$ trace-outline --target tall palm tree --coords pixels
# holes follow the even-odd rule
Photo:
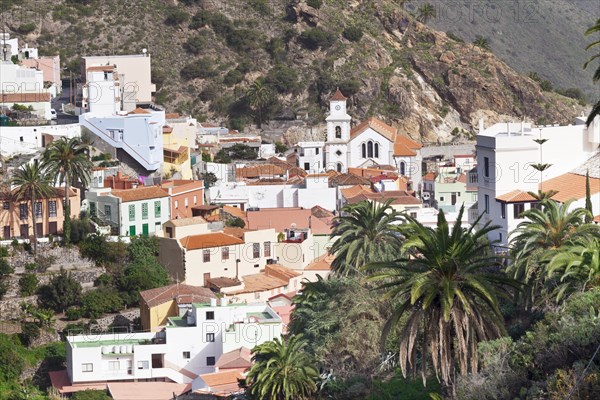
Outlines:
[[[558,278],[554,292],[557,301],[561,300],[573,292],[579,289],[585,291],[589,284],[597,280],[600,276],[600,230],[594,235],[579,237],[563,246],[558,253],[555,254],[549,262],[547,270],[548,278]]]
[[[70,242],[70,233],[71,229],[70,222],[69,187],[80,182],[85,187],[90,181],[92,164],[90,160],[88,150],[86,146],[82,144],[81,139],[76,137],[70,138],[63,137],[61,139],[54,141],[48,146],[43,155],[43,165],[45,170],[56,180],[64,184],[64,210],[65,214],[63,227],[64,243],[67,244]]]
[[[424,24],[428,24],[426,23],[433,18],[435,18],[437,15],[436,9],[431,4],[427,3],[419,7],[418,12],[416,19],[420,22]]]
[[[31,209],[33,228],[34,243],[33,244],[34,256],[37,255],[37,233],[36,212],[35,205],[37,200],[50,197],[54,194],[54,189],[48,176],[41,168],[38,162],[25,164],[15,172],[11,182],[16,187],[14,195],[17,201],[30,201]]]
[[[260,129],[262,124],[263,112],[265,108],[272,102],[274,98],[274,94],[272,90],[265,84],[264,80],[259,78],[252,83],[246,92],[246,97],[249,105],[257,111],[258,115],[258,128]]]
[[[388,200],[384,203],[370,202],[365,200],[355,204],[343,206],[341,215],[335,219],[335,225],[331,236],[337,238],[331,248],[331,253],[336,256],[331,266],[335,274],[342,276],[355,275],[365,265],[372,262],[388,261],[397,256],[401,243],[401,237],[398,231],[398,224],[403,220],[401,215],[390,206],[392,200]]]
[[[254,348],[252,359],[254,363],[247,375],[247,381],[251,396],[265,400],[284,400],[309,399],[317,390],[316,383],[319,377],[317,370],[313,367],[314,362],[308,353],[304,351],[307,343],[300,334],[283,340],[276,338],[272,341],[264,343]]]
[[[419,361],[424,383],[430,357],[434,371],[446,386],[452,387],[455,380],[455,368],[457,364],[462,375],[478,369],[477,346],[479,342],[496,338],[505,333],[503,318],[498,306],[498,295],[510,286],[515,287],[515,282],[495,270],[501,266],[501,258],[492,253],[487,234],[497,228],[486,223],[479,231],[474,229],[479,221],[467,228],[462,226],[463,207],[461,207],[456,223],[450,228],[443,212],[439,213],[436,228],[425,227],[414,218],[408,218],[410,223],[402,227],[407,240],[402,244],[403,256],[392,262],[370,264],[368,268],[372,273],[370,280],[382,281],[379,288],[384,289],[394,305],[393,313],[383,332],[383,345],[391,328],[401,326],[399,359],[401,369],[405,377],[409,369],[416,373]],[[398,324],[402,317],[406,324]]]
[[[593,226],[585,223],[585,218],[589,211],[581,208],[569,211],[571,202],[560,203],[546,198],[541,201],[541,209],[533,208],[526,211],[521,216],[526,219],[519,224],[513,233],[510,243],[512,262],[507,271],[514,279],[525,284],[525,306],[531,306],[536,300],[544,300],[539,296],[542,294],[543,282],[546,273],[544,269],[549,257],[568,241],[591,233]]]
[[[595,104],[592,109],[588,117],[586,122],[588,126],[589,126],[596,116],[600,116],[600,98]],[[598,19],[594,25],[585,32],[585,36],[591,35],[595,33],[600,33],[600,19]],[[590,59],[584,64],[584,70],[588,67],[591,62],[599,58],[600,58],[600,51],[596,54],[592,55]],[[593,76],[593,82],[596,83],[600,80],[600,64],[599,64]],[[600,47],[600,40],[596,40],[585,47],[587,51],[588,50],[595,48],[596,46]]]

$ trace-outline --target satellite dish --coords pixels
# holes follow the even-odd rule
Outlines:
[[[291,226],[291,228],[296,228],[296,223],[292,223]]]
[[[147,52],[147,50],[148,49],[144,48],[143,47],[142,52],[145,56]]]

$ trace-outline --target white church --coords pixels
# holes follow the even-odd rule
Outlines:
[[[327,125],[327,141],[299,142],[293,149],[296,160],[298,166],[312,173],[317,173],[333,170],[340,172],[347,172],[349,168],[386,167],[392,166],[400,175],[408,177],[413,182],[413,188],[418,188],[421,181],[421,165],[422,161],[421,150],[422,145],[406,136],[399,133],[397,129],[376,118],[370,118],[352,127],[352,117],[347,114],[346,103],[347,99],[338,89],[330,99],[330,110],[329,115],[326,119]]]

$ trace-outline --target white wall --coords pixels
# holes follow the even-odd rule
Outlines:
[[[79,124],[70,124],[66,125],[31,126],[19,127],[2,127],[0,130],[0,150],[3,156],[10,156],[24,153],[29,154],[42,147],[42,137],[45,133],[53,136],[78,137],[81,135],[81,128]]]
[[[170,219],[170,204],[169,197],[164,197],[152,199],[128,202],[124,202],[120,204],[121,211],[120,214],[120,232],[122,236],[130,236],[130,227],[135,225],[135,231],[136,235],[141,235],[143,232],[143,225],[147,224],[149,233],[150,236],[157,235],[162,235],[162,224]],[[142,218],[142,204],[148,204],[148,217],[145,219]],[[133,204],[135,211],[135,218],[132,222],[129,217],[129,206]],[[160,216],[155,216],[155,201],[160,201],[161,207]]]
[[[351,153],[350,158],[350,167],[358,167],[370,159],[371,159],[379,164],[388,165],[394,165],[393,158],[393,143],[383,136],[372,129],[368,128],[350,142],[350,149]],[[373,157],[368,157],[362,158],[362,144],[365,143],[365,146],[368,141],[373,141],[373,148],[375,143],[379,143],[379,157],[375,157],[375,151],[373,150]]]

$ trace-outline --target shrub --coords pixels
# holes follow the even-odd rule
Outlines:
[[[187,39],[187,40],[183,45],[184,49],[191,53],[196,55],[201,53],[203,51],[208,47],[210,38],[207,32],[202,32],[197,35],[191,37]]]
[[[19,280],[19,292],[21,296],[30,296],[34,294],[37,288],[39,281],[34,273],[24,273]]]
[[[245,223],[241,218],[237,217],[235,217],[228,219],[226,222],[226,226],[231,227],[236,227],[243,228],[245,227]]]
[[[341,92],[342,91],[346,96],[350,96],[355,94],[359,91],[361,86],[359,81],[353,78],[350,78],[350,79],[339,82],[338,86]]]
[[[279,141],[278,141],[273,144],[275,144],[275,148],[277,153],[283,153],[287,151],[288,149],[288,147],[283,143]]]
[[[0,381],[4,382],[17,381],[19,378],[25,366],[25,362],[19,353],[19,349],[21,346],[19,339],[16,335],[4,335],[0,335],[0,360],[3,360],[0,364]]]
[[[90,219],[84,218],[82,219],[77,219],[71,220],[71,232],[70,236],[71,240],[71,243],[75,244],[79,243],[84,240],[87,235],[95,231],[94,229],[89,220]]]
[[[0,279],[5,277],[14,273],[14,268],[11,267],[8,262],[5,258],[0,258]]]
[[[17,29],[17,31],[21,34],[25,35],[33,32],[34,30],[35,32],[36,27],[35,23],[24,23],[26,24],[21,24]]]
[[[232,161],[230,156],[229,155],[224,149],[220,149],[217,153],[214,158],[214,162],[217,163],[229,164]]]
[[[71,306],[66,310],[65,315],[68,321],[75,321],[81,318],[82,318],[83,314],[84,314],[83,310],[79,307],[75,306]]]
[[[112,399],[105,391],[101,390],[93,390],[89,389],[85,390],[76,392],[71,396],[71,400],[110,400]]]
[[[548,80],[542,80],[540,83],[540,88],[544,91],[551,91],[553,90],[553,86],[551,82]]]
[[[81,284],[72,277],[71,273],[61,269],[59,274],[53,276],[48,284],[40,287],[38,300],[40,307],[49,308],[57,312],[63,312],[69,307],[80,303],[82,289]]]
[[[210,19],[210,15],[209,11],[201,10],[193,16],[189,25],[189,29],[197,29],[201,28],[205,26],[209,23]]]
[[[459,36],[453,32],[451,31],[447,31],[449,32],[446,32],[447,37],[450,38],[450,39],[460,43],[464,43],[464,40]]]
[[[1,246],[0,247],[0,257],[7,257],[9,256],[9,252],[8,248]]]
[[[219,93],[221,93],[221,91],[218,85],[214,84],[209,84],[200,92],[199,96],[198,96],[200,100],[205,101],[209,101],[213,100],[218,97]]]
[[[294,91],[298,88],[298,74],[295,69],[284,65],[280,64],[271,69],[265,78],[265,83],[274,88],[277,92],[282,93],[286,93]]]
[[[359,42],[363,35],[363,32],[361,28],[354,26],[349,26],[343,30],[342,35],[348,40],[352,42]]]
[[[213,61],[207,57],[203,57],[193,62],[188,63],[180,72],[181,77],[188,80],[199,78],[205,79],[216,75],[217,72],[215,70]]]
[[[86,317],[95,319],[101,317],[103,314],[117,312],[122,309],[124,305],[120,295],[116,290],[106,287],[102,287],[85,293],[82,298],[82,309]]]
[[[335,39],[331,33],[324,30],[320,28],[309,28],[303,32],[300,36],[300,40],[303,45],[307,48],[313,50],[320,48],[326,49],[330,47],[334,43]]]
[[[263,15],[267,15],[270,14],[270,9],[267,0],[248,0],[250,6],[259,13]]]
[[[307,0],[307,5],[311,7],[316,9],[320,9],[322,5],[322,0]]]
[[[21,322],[21,332],[19,335],[21,342],[24,346],[31,346],[36,339],[40,337],[40,329],[38,325],[32,322]]]
[[[242,132],[245,126],[245,121],[243,118],[239,117],[233,117],[229,119],[229,124],[230,128]]]
[[[165,24],[172,26],[177,26],[185,22],[189,19],[189,14],[185,11],[181,9],[177,8],[173,8],[168,12],[166,17],[165,20]]]
[[[229,31],[225,37],[227,45],[234,50],[238,52],[243,53],[259,48],[261,43],[260,39],[261,35],[256,31],[249,29],[234,29]]]
[[[244,74],[237,69],[232,69],[225,75],[223,79],[223,83],[228,86],[232,86],[239,83],[243,80],[244,76]]]

